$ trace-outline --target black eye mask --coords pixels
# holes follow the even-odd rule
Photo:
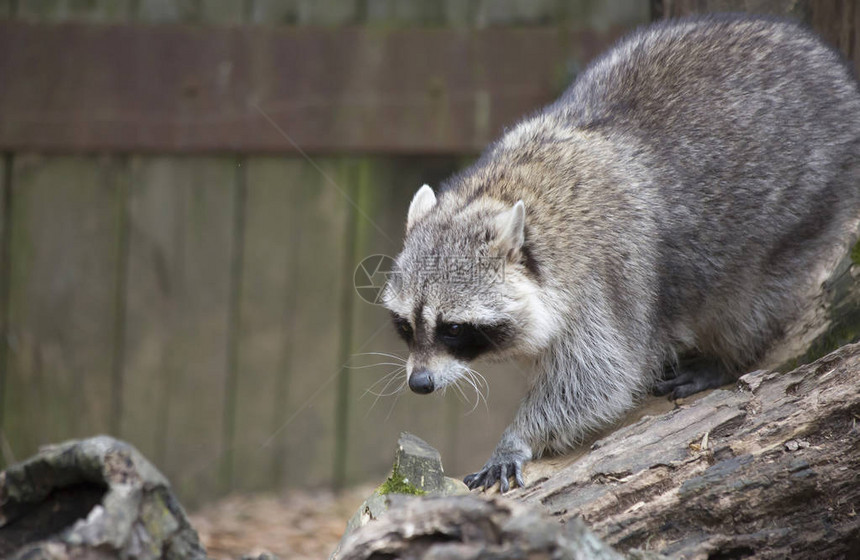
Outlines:
[[[469,323],[455,323],[441,322],[436,325],[435,338],[436,344],[442,346],[454,357],[463,360],[472,360],[485,353],[506,348],[512,340],[514,333],[512,323],[508,322],[481,325]]]

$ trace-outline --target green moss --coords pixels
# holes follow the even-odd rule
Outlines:
[[[854,343],[860,341],[860,311],[848,313],[841,317],[822,335],[812,342],[804,355],[794,358],[777,368],[778,371],[787,372],[814,361],[847,344]]]
[[[860,337],[860,332],[858,332],[858,323],[845,322],[837,325],[828,332],[813,343],[802,360],[802,363],[810,363],[847,344],[857,342]]]
[[[851,261],[856,265],[860,265],[860,239],[852,248],[850,255]]]
[[[411,483],[398,472],[395,467],[388,479],[379,487],[379,493],[383,495],[392,493],[414,495],[426,495],[425,491],[420,489]]]

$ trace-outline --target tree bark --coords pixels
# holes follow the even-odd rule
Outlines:
[[[467,495],[441,498],[420,498],[405,496],[392,499],[391,509],[385,517],[369,524],[346,538],[337,560],[383,559],[393,558],[404,559],[431,558],[435,560],[518,560],[526,558],[567,558],[595,560],[623,560],[624,557],[599,540],[579,521],[573,520],[565,525],[554,523],[536,509],[510,500]]]
[[[860,558],[860,382],[860,344],[853,344],[789,373],[757,372],[741,377],[737,389],[718,390],[661,416],[647,417],[598,441],[587,455],[559,470],[549,461],[537,461],[527,473],[531,486],[511,493],[509,498],[542,506],[561,521],[580,518],[600,537],[621,551],[640,548],[684,558],[784,558],[789,557]]]

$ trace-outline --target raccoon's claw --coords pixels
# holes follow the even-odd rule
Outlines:
[[[523,477],[522,470],[524,461],[520,459],[511,459],[499,461],[490,460],[481,471],[464,477],[464,483],[471,489],[475,489],[481,487],[486,490],[493,486],[498,481],[501,494],[507,492],[510,488],[509,478],[513,477],[517,486],[524,488],[525,484]]]

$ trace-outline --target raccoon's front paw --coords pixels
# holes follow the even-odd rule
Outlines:
[[[718,364],[705,362],[687,366],[673,377],[657,382],[654,386],[652,391],[655,396],[669,395],[673,399],[685,398],[701,391],[712,388],[717,388],[735,381],[736,377],[726,371]]]
[[[522,472],[524,463],[530,459],[530,455],[517,451],[501,451],[497,450],[490,459],[479,472],[466,476],[463,481],[471,490],[482,486],[485,491],[498,481],[500,492],[505,494],[509,489],[509,478],[513,477],[517,486],[525,488]]]

